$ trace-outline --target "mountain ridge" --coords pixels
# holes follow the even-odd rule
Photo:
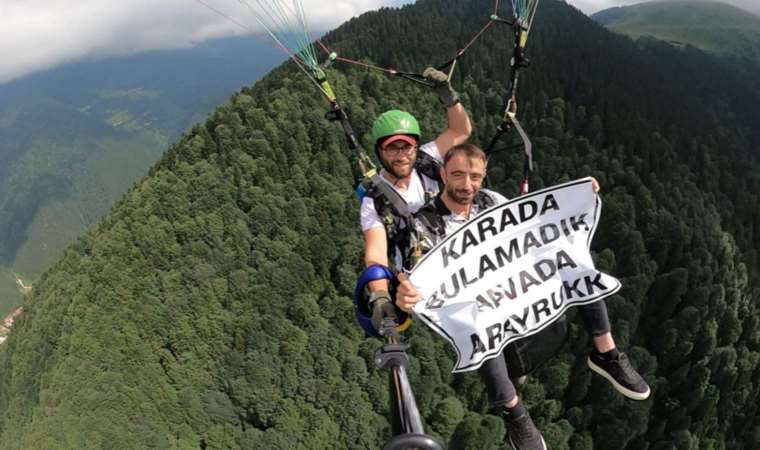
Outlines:
[[[630,36],[635,39],[645,36],[653,37],[679,46],[690,45],[711,53],[749,59],[760,64],[760,14],[755,14],[725,3],[708,1],[698,2],[667,0],[606,9],[590,17],[614,31]]]

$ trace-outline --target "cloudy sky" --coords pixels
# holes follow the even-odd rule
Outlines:
[[[0,83],[64,63],[88,58],[133,53],[147,50],[184,47],[200,41],[243,33],[241,27],[231,22],[229,17],[248,28],[256,27],[256,21],[243,4],[276,3],[274,0],[5,0],[0,1]],[[312,29],[326,29],[331,28],[356,15],[383,6],[398,6],[412,0],[302,0]],[[588,14],[612,6],[635,3],[640,0],[566,0]],[[760,10],[759,0],[726,0],[732,3]],[[228,17],[224,17],[200,3],[205,3]],[[290,3],[294,0],[281,0],[279,3]],[[323,6],[329,1],[329,9]]]

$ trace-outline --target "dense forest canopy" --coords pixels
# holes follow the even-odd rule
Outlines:
[[[380,341],[364,337],[354,322],[350,298],[362,258],[357,204],[353,196],[355,155],[349,152],[338,129],[324,120],[324,99],[293,65],[286,63],[254,86],[243,90],[173,145],[145,179],[128,192],[99,225],[77,241],[38,284],[0,354],[0,449],[74,448],[378,448],[389,437],[387,380],[373,368],[372,356]],[[621,278],[624,288],[608,301],[615,337],[653,387],[652,399],[642,402],[627,401],[585,366],[590,339],[571,310],[568,342],[555,358],[532,375],[521,393],[551,449],[747,449],[760,447],[758,269],[759,229],[760,91],[751,78],[700,52],[652,42],[637,43],[609,32],[563,2],[542,1],[529,47],[532,64],[521,79],[520,116],[536,146],[534,188],[592,174],[602,183],[604,209],[593,247],[598,267]],[[414,70],[442,60],[483,25],[493,3],[485,0],[422,0],[412,6],[367,13],[324,37],[341,54]],[[417,323],[405,337],[412,346],[410,374],[427,429],[456,449],[497,449],[505,432],[499,418],[488,414],[484,389],[476,373],[452,375],[453,355],[447,344]],[[354,67],[337,65],[327,73],[359,131],[365,132],[376,114],[398,107],[416,114],[430,138],[443,128],[445,117],[434,94],[424,87]],[[476,124],[473,142],[485,143],[499,121],[508,73],[511,30],[504,26],[486,34],[458,65],[456,85]],[[520,176],[522,155],[515,151],[499,151],[489,166],[489,187],[513,197]]]

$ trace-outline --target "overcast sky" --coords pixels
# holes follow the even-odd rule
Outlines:
[[[256,21],[240,2],[245,1],[255,6],[256,0],[0,0],[0,83],[64,63],[94,57],[133,53],[148,50],[184,47],[200,41],[243,33],[241,28],[200,3],[205,3],[249,28],[255,27]],[[329,29],[356,15],[383,6],[392,6],[410,2],[410,0],[302,0],[312,29]],[[635,3],[639,0],[566,0],[588,14],[612,6]],[[731,3],[760,11],[760,0],[727,0]],[[271,4],[274,0],[259,0]]]
[[[258,27],[255,18],[238,0],[0,0],[0,83],[37,71],[84,58],[133,53],[147,50],[186,47],[200,41],[245,33],[239,26],[200,3],[204,3],[249,28]],[[311,29],[330,29],[352,17],[373,9],[405,3],[401,0],[302,0]],[[274,0],[260,0],[261,3],[273,4]],[[257,0],[244,0],[251,5],[256,5]],[[286,0],[282,3],[292,4],[292,0]]]

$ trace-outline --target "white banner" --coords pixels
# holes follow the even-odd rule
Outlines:
[[[410,274],[410,279],[424,298],[413,307],[416,315],[454,346],[458,357],[454,372],[475,370],[485,361],[500,354],[504,347],[517,339],[537,333],[559,318],[569,306],[592,303],[618,291],[621,285],[618,280],[595,269],[589,248],[601,212],[601,199],[593,193],[591,178],[585,178],[531,193],[493,207],[476,216],[426,254]]]

